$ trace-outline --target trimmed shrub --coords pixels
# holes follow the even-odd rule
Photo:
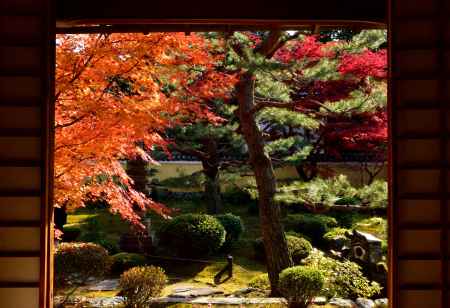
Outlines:
[[[203,214],[184,214],[176,217],[165,224],[159,231],[160,243],[166,247],[171,252],[180,256],[197,257],[211,254],[218,251],[225,242],[226,232],[219,220],[212,216]]]
[[[230,213],[219,215],[215,216],[223,226],[226,232],[225,242],[222,247],[223,250],[227,250],[231,248],[235,242],[237,242],[244,230],[244,226],[242,221],[240,217]]]
[[[142,267],[135,267],[128,270],[122,274],[119,281],[119,285],[121,292],[125,299],[125,303],[126,307],[147,307],[149,303],[150,298],[160,296],[162,291],[165,286],[167,281],[167,277],[165,274],[163,269],[153,266],[144,266]]]
[[[270,288],[270,283],[269,279],[268,274],[262,274],[252,278],[248,284],[249,287],[261,290],[269,290]]]
[[[142,266],[146,265],[147,261],[146,257],[143,255],[134,253],[130,253],[122,252],[111,256],[111,272],[115,274],[120,274],[129,269],[138,266]]]
[[[339,228],[334,228],[329,231],[323,236],[323,240],[326,244],[327,248],[335,250],[339,250],[343,248],[345,246],[350,246],[350,240],[347,236],[348,231],[347,229],[338,227]]]
[[[304,234],[311,239],[313,245],[318,246],[323,246],[324,242],[323,237],[330,229],[337,226],[337,222],[335,218],[329,216],[314,214],[295,214],[291,215],[288,215],[285,220],[286,230],[292,230],[299,233]]]
[[[312,247],[311,243],[307,240],[303,238],[288,235],[287,238],[288,249],[291,255],[294,264],[300,264],[302,260],[309,256],[310,252],[312,251]]]
[[[65,242],[72,242],[77,240],[81,233],[81,229],[79,225],[77,224],[65,224],[63,228],[63,235],[62,240]]]
[[[288,301],[290,307],[305,308],[309,305],[314,297],[319,294],[323,287],[325,279],[322,273],[318,270],[313,268],[302,266],[295,266],[284,270],[280,273],[279,280],[279,289],[281,293]]]
[[[343,262],[324,256],[322,252],[318,251],[314,251],[308,258],[304,260],[305,264],[322,272],[326,279],[325,287],[321,293],[323,296],[330,297],[337,297],[355,299],[359,297],[369,298],[380,293],[382,289],[379,284],[366,278],[363,274],[359,265],[350,261],[343,261]]]
[[[70,243],[61,243],[56,249],[54,258],[55,274],[55,278],[57,286],[63,286],[69,283],[74,284],[82,284],[90,277],[102,277],[109,269],[110,261],[109,263],[108,252],[104,248],[96,244],[90,243],[80,243],[72,242]]]
[[[289,252],[295,265],[300,264],[303,259],[309,256],[310,252],[312,251],[312,247],[311,243],[307,240],[303,238],[295,236],[290,235],[286,235],[286,238]],[[266,262],[266,256],[265,252],[264,245],[262,238],[259,238],[254,241],[254,245],[253,245],[255,253],[255,259]]]

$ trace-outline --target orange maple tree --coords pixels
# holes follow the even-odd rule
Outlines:
[[[168,215],[168,209],[134,189],[132,180],[127,175],[122,161],[140,156],[147,161],[153,160],[142,148],[150,149],[155,146],[166,147],[168,143],[159,134],[167,128],[195,118],[206,118],[212,121],[218,120],[208,109],[205,98],[220,95],[228,88],[224,86],[231,77],[210,75],[220,56],[208,53],[210,42],[198,35],[186,35],[182,33],[152,33],[147,35],[139,34],[62,35],[57,37],[56,63],[55,164],[54,188],[56,207],[64,206],[69,210],[81,207],[88,198],[102,198],[109,204],[111,212],[118,213],[125,219],[140,226],[139,217],[134,210],[137,205],[141,210],[152,209],[163,215]],[[176,95],[166,95],[164,89],[169,85],[177,89]]]

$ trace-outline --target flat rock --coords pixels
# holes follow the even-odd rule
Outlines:
[[[177,298],[193,298],[207,296],[219,294],[224,294],[223,290],[215,288],[209,287],[204,287],[202,288],[180,288],[174,289],[174,292],[168,296],[170,297]]]
[[[339,298],[332,298],[329,302],[330,305],[340,308],[353,308],[357,307],[355,303],[352,300]]]
[[[89,287],[88,286],[88,290],[93,291],[109,291],[118,289],[119,280],[117,279],[107,279],[94,284]]]
[[[369,299],[363,298],[357,298],[356,300],[356,304],[358,308],[374,308],[375,306],[375,302]]]
[[[388,306],[388,300],[387,298],[383,298],[381,299],[377,299],[373,302],[375,302],[375,307],[378,308],[387,308]]]
[[[321,296],[313,298],[312,303],[312,304],[317,305],[325,305],[327,302],[327,298],[325,297],[319,297]]]

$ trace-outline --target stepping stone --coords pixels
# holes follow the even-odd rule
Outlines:
[[[205,288],[176,288],[169,296],[169,297],[180,298],[193,298],[207,296],[218,294],[224,294],[223,290],[222,290],[215,288],[203,287]]]
[[[327,298],[325,297],[315,297],[314,299],[313,297],[312,304],[322,306],[326,304],[327,302]]]
[[[118,289],[119,280],[117,279],[108,279],[106,280],[100,281],[100,282],[93,285],[88,288],[88,290],[93,291],[110,291]]]
[[[356,305],[352,300],[339,298],[333,298],[329,301],[329,305],[334,306],[340,308],[355,308],[356,306]]]
[[[374,308],[375,306],[375,302],[369,299],[363,298],[357,298],[356,301],[357,307],[360,308]]]

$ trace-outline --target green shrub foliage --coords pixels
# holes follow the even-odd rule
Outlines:
[[[130,253],[122,252],[111,256],[111,272],[116,274],[120,274],[129,269],[138,266],[142,266],[146,265],[147,261],[144,255],[134,253]]]
[[[270,288],[270,281],[268,275],[269,274],[261,274],[257,276],[256,276],[250,280],[250,281],[248,284],[249,287],[261,290],[269,290]]]
[[[75,224],[65,224],[63,228],[63,238],[62,238],[64,242],[72,242],[77,240],[81,233],[81,229],[79,225]]]
[[[314,251],[308,258],[304,260],[305,264],[322,272],[325,277],[325,284],[321,294],[328,297],[338,297],[355,299],[359,297],[369,298],[380,293],[381,289],[378,283],[369,281],[363,274],[359,265],[350,261],[343,261],[343,262],[324,256],[322,252],[318,251]]]
[[[168,222],[161,228],[159,233],[161,246],[163,245],[172,252],[180,256],[197,257],[211,254],[218,251],[225,242],[226,232],[219,220],[212,216],[203,214],[184,214],[176,217]]]
[[[122,274],[119,281],[119,286],[125,299],[125,307],[148,307],[150,298],[160,296],[162,291],[165,286],[167,281],[167,277],[161,268],[153,266],[145,266],[141,267],[135,267],[130,269]]]
[[[281,293],[288,301],[291,307],[306,308],[311,302],[314,297],[319,294],[323,287],[325,279],[323,273],[317,269],[304,266],[295,266],[284,270],[280,273],[279,280],[279,288]]]
[[[232,214],[228,212],[227,214],[215,216],[223,226],[226,232],[226,237],[225,242],[222,247],[222,249],[227,250],[231,248],[234,243],[238,241],[244,230],[244,225],[240,217]]]
[[[307,257],[308,257],[312,250],[312,246],[310,242],[307,240],[303,238],[288,235],[287,238],[288,249],[293,261],[296,265],[301,263],[301,261]]]
[[[314,214],[304,213],[306,214],[296,214],[288,215],[285,221],[286,229],[294,231],[303,234],[311,239],[313,245],[318,246],[323,246],[324,242],[323,237],[330,229],[337,226],[337,222],[335,218],[329,216]]]
[[[388,199],[387,181],[376,180],[372,183],[359,188],[353,187],[345,175],[339,175],[335,177],[324,179],[319,177],[307,182],[295,181],[289,184],[280,187],[275,197],[277,201],[287,205],[305,205],[309,208],[327,208],[336,205],[358,205],[369,206],[375,208],[386,208]]]
[[[69,283],[73,285],[82,284],[90,277],[102,277],[109,269],[110,261],[109,263],[108,252],[104,248],[96,244],[90,243],[83,243],[71,242],[69,243],[61,243],[56,249],[54,258],[55,274],[55,279],[57,286],[63,286]]]
[[[288,246],[288,250],[295,265],[300,264],[303,259],[309,256],[309,255],[312,250],[312,246],[310,242],[304,238],[290,235],[286,235],[287,244]],[[253,245],[256,259],[262,261],[266,261],[266,256],[265,252],[264,245],[262,238],[259,238],[255,240]]]

